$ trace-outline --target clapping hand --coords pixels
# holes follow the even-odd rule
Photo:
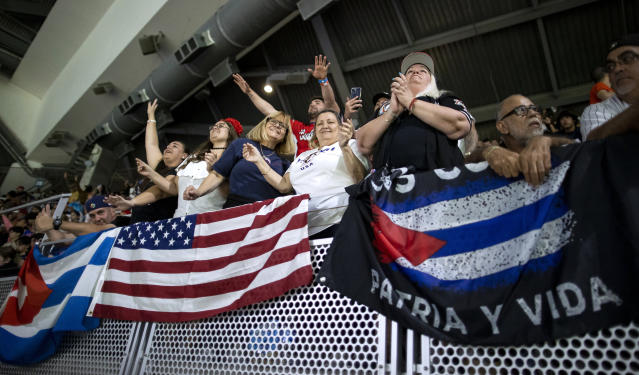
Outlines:
[[[212,168],[213,164],[217,161],[218,157],[216,153],[215,154],[213,150],[210,150],[210,152],[205,153],[204,157],[204,161],[205,161],[207,165],[209,170]]]
[[[352,122],[349,118],[343,122],[339,128],[338,139],[340,147],[342,148],[346,147],[349,141],[352,137],[354,132]]]
[[[408,81],[404,74],[400,73],[399,76],[394,78],[391,87],[391,91],[392,95],[394,94],[397,100],[404,108],[408,108],[410,104],[414,97],[408,86]],[[392,104],[392,97],[391,102]]]

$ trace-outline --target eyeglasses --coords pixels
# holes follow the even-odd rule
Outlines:
[[[605,64],[605,72],[609,73],[613,72],[618,65],[629,65],[633,63],[638,59],[639,59],[639,55],[631,51],[627,51],[618,56],[617,61],[607,60]]]
[[[537,106],[533,104],[533,105],[526,106],[522,105],[516,107],[512,110],[500,118],[499,121],[500,121],[509,116],[515,114],[518,116],[523,117],[527,116],[530,111],[534,111],[538,113],[540,113],[541,109]]]
[[[225,124],[218,123],[220,124],[216,124],[209,126],[209,131],[216,129],[229,129],[229,127]]]
[[[272,125],[279,129],[279,130],[286,131],[287,129],[283,122],[273,119],[269,118],[267,119],[267,123]]]

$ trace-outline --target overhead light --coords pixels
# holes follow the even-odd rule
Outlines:
[[[110,82],[104,82],[100,83],[97,83],[97,84],[93,86],[92,90],[95,95],[99,95],[106,94],[110,93],[114,88],[114,85]]]
[[[268,83],[266,83],[264,87],[265,88],[263,88],[266,93],[272,93],[273,91],[273,87]]]
[[[144,35],[138,40],[139,42],[140,49],[143,55],[146,55],[156,53],[159,49],[159,43],[163,36],[162,31],[157,34],[149,35]]]

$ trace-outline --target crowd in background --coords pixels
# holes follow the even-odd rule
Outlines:
[[[275,108],[253,90],[240,74],[234,74],[234,82],[264,117],[247,135],[238,119],[227,117],[211,123],[208,138],[194,149],[176,138],[162,150],[158,140],[155,113],[159,105],[157,99],[148,102],[145,141],[146,158],[136,160],[140,179],[136,184],[126,184],[120,191],[110,192],[103,185],[81,187],[77,176],[64,176],[71,196],[61,218],[53,218],[50,207],[33,206],[4,213],[0,230],[0,258],[3,270],[15,271],[23,262],[27,253],[45,233],[49,239],[70,239],[78,235],[137,222],[157,220],[219,210],[293,193],[311,195],[311,210],[318,213],[310,219],[315,229],[310,232],[313,238],[331,237],[349,199],[343,188],[361,181],[368,172],[411,165],[421,171],[486,160],[496,173],[506,177],[515,177],[521,174],[532,184],[541,184],[550,167],[550,147],[576,142],[635,129],[624,116],[634,116],[637,106],[637,85],[628,88],[628,78],[638,81],[639,38],[635,34],[623,38],[610,48],[605,67],[593,70],[590,105],[583,114],[588,114],[588,128],[585,132],[576,113],[552,107],[542,109],[525,96],[517,94],[505,98],[497,108],[496,128],[501,138],[478,140],[474,118],[459,97],[437,87],[435,63],[427,53],[417,52],[405,56],[398,76],[393,78],[388,92],[377,93],[373,99],[374,115],[355,130],[351,116],[364,105],[356,90],[341,107],[336,101],[328,76],[329,63],[325,56],[317,56],[310,73],[317,80],[321,94],[309,99],[308,118],[300,120]],[[589,111],[600,111],[616,99],[633,113],[620,116],[626,123],[587,133],[607,123],[611,117],[594,125]],[[20,186],[5,196],[1,204],[3,209],[17,206],[43,197],[32,195]]]

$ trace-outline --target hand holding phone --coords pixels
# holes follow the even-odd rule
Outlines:
[[[362,88],[360,87],[352,87],[350,90],[350,97],[351,99],[356,97],[360,99],[361,99],[362,95],[361,97]]]

